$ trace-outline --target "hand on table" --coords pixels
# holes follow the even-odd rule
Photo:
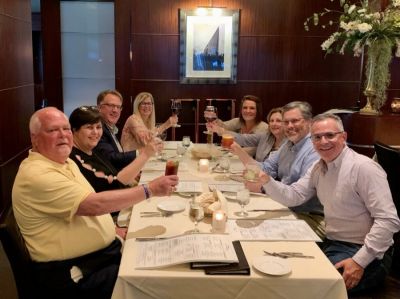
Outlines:
[[[351,289],[358,285],[358,284],[362,277],[364,272],[364,268],[359,265],[351,258],[347,258],[347,259],[341,261],[335,264],[336,269],[338,269],[342,268],[343,272],[342,276],[344,280],[347,289]]]

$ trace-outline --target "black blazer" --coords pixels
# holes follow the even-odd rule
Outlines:
[[[103,132],[102,136],[98,144],[95,148],[95,150],[101,153],[104,157],[108,159],[115,168],[119,171],[127,165],[136,158],[136,151],[123,152],[119,152],[118,148],[111,134],[112,134],[104,122],[102,122]]]

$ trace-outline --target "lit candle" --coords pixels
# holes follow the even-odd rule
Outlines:
[[[212,225],[212,232],[217,233],[225,233],[226,223],[227,218],[225,212],[221,210],[218,210],[213,212]]]
[[[209,168],[209,163],[208,159],[200,159],[199,161],[198,168],[199,166],[199,171],[202,172],[208,172]]]

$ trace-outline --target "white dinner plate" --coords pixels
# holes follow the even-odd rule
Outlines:
[[[157,204],[158,209],[169,212],[177,212],[182,211],[185,209],[186,205],[185,203],[179,200],[166,200],[161,202]]]
[[[291,268],[287,260],[278,257],[268,256],[261,256],[256,258],[253,262],[253,266],[259,271],[266,274],[277,276],[279,276],[287,274],[291,272]]]

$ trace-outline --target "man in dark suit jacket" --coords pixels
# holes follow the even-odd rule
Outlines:
[[[99,151],[112,163],[115,168],[119,171],[135,159],[136,155],[135,151],[124,152],[116,136],[118,129],[116,126],[117,121],[119,120],[122,108],[123,99],[121,94],[115,90],[105,90],[100,93],[97,98],[97,103],[99,111],[102,117],[103,134],[96,148]]]

